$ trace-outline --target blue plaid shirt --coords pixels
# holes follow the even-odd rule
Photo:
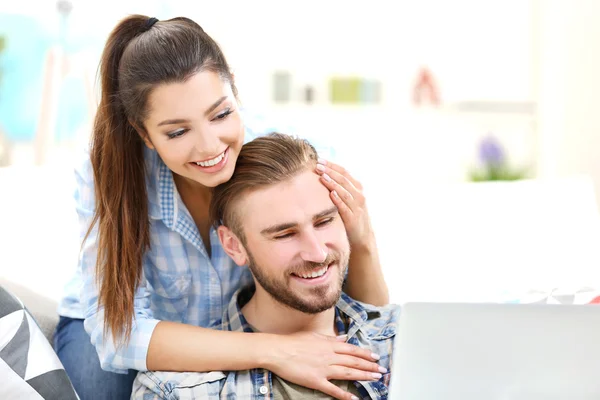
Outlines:
[[[76,272],[65,288],[65,293],[57,312],[63,316],[85,320],[84,326],[98,352],[102,369],[125,374],[130,369],[147,371],[146,360],[150,339],[155,327],[160,320],[176,321],[198,326],[209,327],[221,319],[224,308],[235,291],[252,280],[248,269],[239,267],[224,253],[215,230],[210,230],[211,258],[207,253],[197,227],[176,189],[171,172],[154,150],[146,149],[145,154],[150,227],[150,248],[144,257],[142,283],[136,293],[134,304],[134,323],[129,344],[115,348],[111,334],[104,335],[104,308],[98,309],[98,290],[95,279],[95,269],[97,250],[97,225],[85,242],[80,253]],[[95,206],[93,173],[88,151],[85,151],[75,170],[76,182],[75,198],[82,241],[92,220]],[[245,142],[263,134],[274,131],[293,133],[289,128],[277,129],[265,119],[243,112],[246,129]],[[331,159],[333,155],[332,148],[315,146],[317,150]]]
[[[175,399],[231,399],[244,400],[273,399],[273,377],[270,371],[262,369],[254,369],[245,371],[232,371],[228,372],[216,371],[205,373],[156,372],[147,371],[139,373],[133,385],[132,399],[142,400]],[[395,333],[400,311],[399,305],[389,305],[381,308],[365,304],[352,299],[343,293],[336,306],[335,323],[339,334],[348,334],[347,342],[372,351],[380,355],[379,364],[389,370],[379,381],[361,381],[353,382],[363,399],[387,399]],[[223,315],[223,319],[217,328],[224,330],[243,332],[254,332],[240,311],[249,296],[247,288],[234,295]]]

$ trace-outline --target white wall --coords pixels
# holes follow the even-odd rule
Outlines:
[[[407,165],[414,163],[420,165],[406,178],[444,180],[464,180],[466,166],[475,161],[476,141],[490,130],[496,132],[505,143],[515,162],[521,163],[531,158],[536,137],[530,121],[519,116],[491,114],[482,115],[458,113],[454,107],[456,102],[473,100],[532,101],[532,45],[531,22],[533,10],[530,1],[510,0],[502,2],[469,0],[442,1],[436,0],[392,2],[377,0],[370,2],[332,0],[328,1],[280,2],[269,0],[217,2],[109,1],[101,3],[73,0],[70,34],[76,37],[95,36],[100,43],[119,19],[130,13],[143,13],[163,18],[185,15],[195,19],[222,45],[234,70],[243,103],[274,118],[284,117],[286,125],[297,125],[301,132],[313,137],[325,137],[336,144],[351,159],[365,156],[355,151],[367,135],[371,143],[386,143],[386,148],[398,148]],[[332,107],[327,104],[327,81],[333,75],[351,76],[355,75],[380,79],[384,85],[383,107]],[[293,72],[296,95],[303,85],[311,84],[317,87],[317,107],[305,108],[297,104],[274,108],[271,99],[271,73],[280,68]],[[416,113],[410,104],[411,90],[419,68],[427,65],[440,82],[443,109]],[[58,27],[47,2],[25,0],[19,4],[3,5],[0,10],[35,14],[47,25]],[[88,68],[94,72],[100,48],[90,57]]]
[[[566,2],[558,0],[544,2],[542,25],[541,67],[540,102],[540,130],[544,133],[546,150],[543,154],[541,171],[547,174],[559,174],[588,173],[594,178],[597,194],[600,189],[600,103],[597,98],[600,91],[600,30],[600,3],[593,0],[578,0]]]

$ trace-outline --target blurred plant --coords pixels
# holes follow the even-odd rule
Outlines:
[[[526,177],[526,171],[523,169],[514,169],[509,166],[506,160],[506,154],[501,144],[494,136],[490,134],[483,139],[479,145],[479,160],[483,167],[472,169],[469,173],[470,180],[475,182],[486,181],[509,181],[523,179]]]

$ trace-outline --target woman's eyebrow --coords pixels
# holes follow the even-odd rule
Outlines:
[[[166,125],[189,123],[190,121],[186,119],[168,119],[161,122],[157,125],[158,127]],[[214,110],[224,101],[227,99],[227,96],[223,96],[213,103],[204,113],[205,116],[207,116]]]

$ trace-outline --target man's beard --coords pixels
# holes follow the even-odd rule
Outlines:
[[[271,277],[266,274],[261,267],[257,265],[251,253],[248,250],[249,262],[249,268],[255,278],[263,289],[273,297],[278,302],[301,312],[309,314],[316,314],[332,308],[338,301],[341,295],[343,282],[347,268],[349,256],[344,256],[337,252],[329,252],[326,259],[323,263],[305,262],[299,264],[293,265],[287,268],[284,276],[289,276],[292,271],[297,275],[301,273],[305,274],[328,265],[334,262],[338,268],[339,279],[330,285],[321,285],[313,287],[309,289],[316,301],[312,301],[308,298],[303,298],[301,294],[295,293],[289,286],[287,280]],[[331,292],[331,285],[337,285],[335,291]],[[334,270],[325,272],[332,274]]]

